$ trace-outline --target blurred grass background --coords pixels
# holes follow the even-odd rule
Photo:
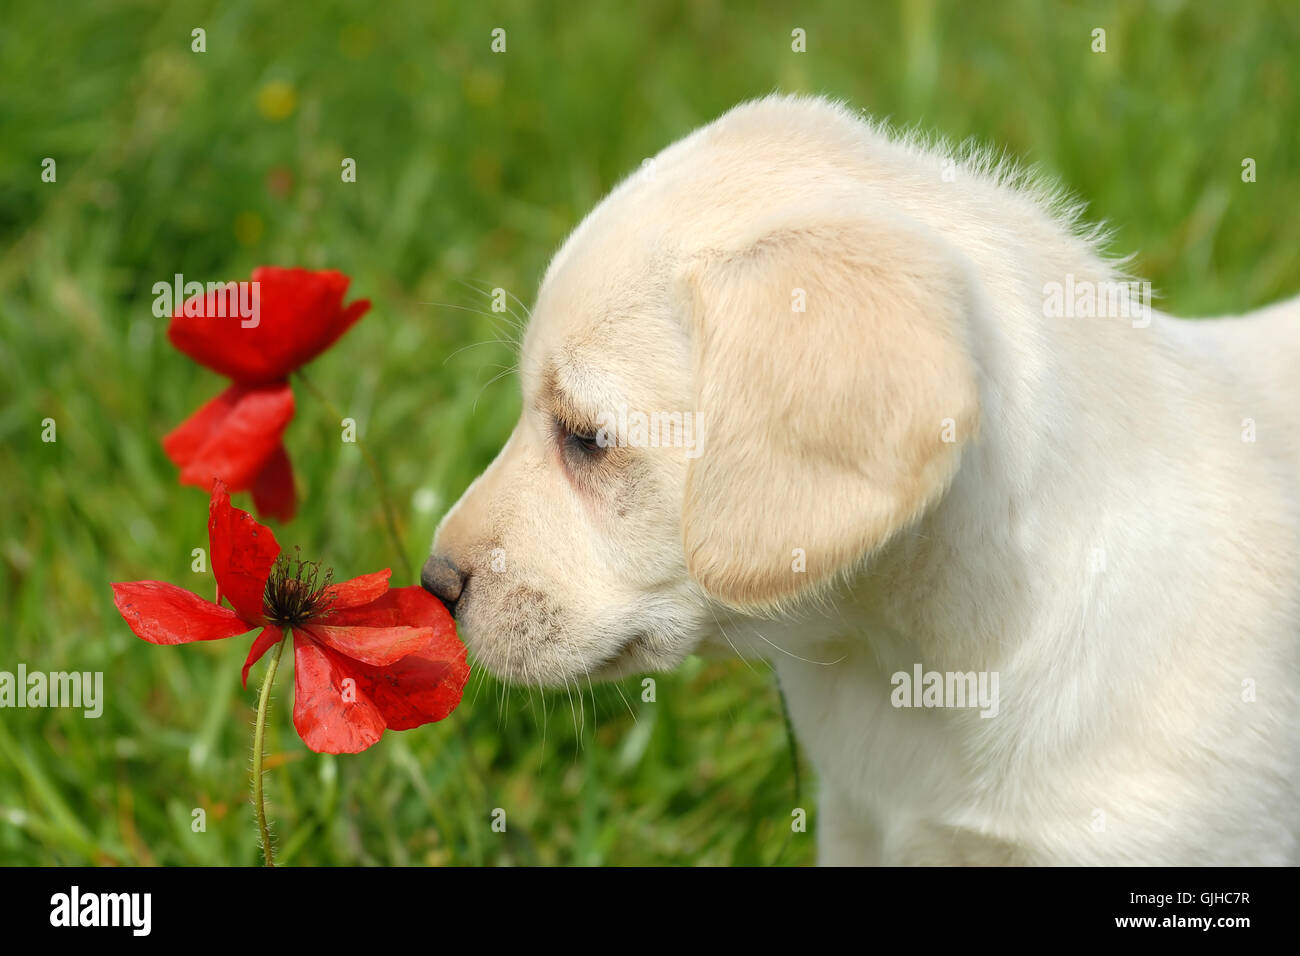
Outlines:
[[[515,358],[497,339],[502,324],[472,285],[502,286],[529,303],[549,255],[586,210],[645,157],[741,100],[776,90],[826,93],[899,123],[995,144],[1054,173],[1116,227],[1115,252],[1130,253],[1176,314],[1239,311],[1300,290],[1300,8],[1294,4],[853,2],[748,5],[696,0],[548,5],[523,2],[343,4],[80,2],[59,6],[0,2],[0,597],[0,669],[104,671],[107,702],[98,721],[69,710],[0,710],[0,863],[253,864],[259,859],[247,794],[253,691],[240,691],[238,674],[249,640],[156,649],[134,638],[113,609],[108,581],[159,577],[208,595],[213,581],[190,570],[191,548],[207,546],[205,495],[179,485],[158,439],[224,384],[173,351],[151,309],[155,281],[244,279],[257,263],[341,268],[374,310],[310,372],[377,451],[398,504],[409,558],[417,568],[441,513],[496,453],[519,411],[514,377],[488,382]],[[290,674],[281,675],[272,714],[269,788],[282,862],[299,864],[810,863],[814,833],[792,834],[793,781],[774,683],[763,664],[695,660],[658,680],[657,703],[641,703],[639,681],[588,691],[583,700],[503,688],[477,672],[463,705],[447,722],[387,737],[364,755],[333,758],[309,754],[291,728]],[[384,534],[379,499],[355,446],[340,444],[336,422],[299,389],[299,415],[286,434],[304,505],[278,536],[348,575],[399,564]],[[507,810],[507,837],[489,828],[496,807]],[[1258,182],[1241,182],[1242,158],[1256,159]],[[491,53],[490,31],[505,28],[507,52]],[[57,420],[57,443],[41,442],[42,419]],[[343,158],[356,159],[357,182],[340,182]],[[43,158],[57,160],[57,182],[40,181]],[[1092,53],[1092,29],[1106,29],[1107,53]],[[807,53],[791,52],[793,28],[807,31]],[[206,53],[190,51],[194,28],[206,29]],[[206,810],[206,832],[192,832],[193,809]]]

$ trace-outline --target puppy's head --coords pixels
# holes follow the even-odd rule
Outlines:
[[[520,368],[525,409],[505,448],[442,521],[423,577],[426,587],[453,604],[464,638],[485,667],[512,681],[547,684],[673,667],[708,633],[720,609],[759,614],[789,606],[853,568],[935,501],[947,485],[979,414],[975,373],[965,341],[969,286],[959,258],[921,226],[869,200],[832,151],[770,135],[771,118],[752,108],[744,123],[728,117],[668,150],[612,193],[573,234],[547,270],[523,345]]]

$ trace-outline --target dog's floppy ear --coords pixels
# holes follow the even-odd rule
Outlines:
[[[730,606],[751,610],[773,608],[853,567],[941,495],[955,471],[961,446],[977,427],[979,406],[975,366],[966,343],[972,288],[960,256],[912,221],[874,211],[858,213],[839,208],[817,215],[805,211],[769,217],[752,235],[728,248],[701,252],[686,266],[685,285],[694,350],[696,407],[706,427],[701,452],[688,468],[683,515],[683,540],[688,570],[710,596]]]

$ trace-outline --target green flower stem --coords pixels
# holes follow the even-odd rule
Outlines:
[[[266,819],[263,786],[263,755],[265,731],[265,721],[271,689],[283,649],[290,635],[290,630],[286,628],[282,639],[277,645],[264,677],[260,692],[255,727],[253,758],[253,798],[265,862],[268,867],[275,867],[270,834]]]
[[[405,570],[408,582],[417,582],[415,574],[402,542],[402,538],[397,525],[396,514],[385,482],[377,461],[362,437],[358,436],[356,442],[377,486],[384,512],[386,525],[393,544]],[[298,369],[296,374],[304,386],[326,409],[335,419],[342,421],[343,417],[338,409],[318,387],[308,378],[302,370]]]

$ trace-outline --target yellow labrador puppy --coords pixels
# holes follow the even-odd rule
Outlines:
[[[452,606],[481,664],[510,681],[548,685],[671,668],[705,644],[771,658],[820,782],[818,846],[823,863],[1286,864],[1300,857],[1300,299],[1242,318],[1187,322],[1152,311],[1147,285],[1129,280],[1054,195],[1006,167],[891,137],[843,107],[818,99],[775,97],[743,105],[662,152],[621,184],[576,228],[547,270],[523,344],[520,368],[525,409],[505,448],[442,522],[422,580]]]

